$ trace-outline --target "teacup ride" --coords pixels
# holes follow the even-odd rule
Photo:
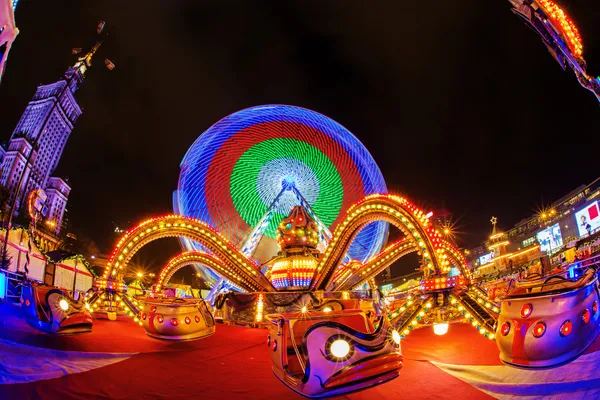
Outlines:
[[[270,314],[266,316],[270,323],[267,343],[271,356],[273,373],[283,383],[292,390],[306,397],[313,398],[329,397],[366,389],[391,380],[398,377],[403,364],[399,333],[392,328],[386,318],[380,317],[375,328],[365,311],[354,310],[320,311],[306,313]]]
[[[23,284],[21,299],[26,321],[30,326],[45,333],[63,335],[87,333],[92,331],[93,321],[91,313],[85,303],[76,301],[69,295],[68,291],[60,287],[45,285],[38,285],[31,282]]]
[[[523,368],[544,368],[557,366],[571,361],[584,352],[594,341],[600,331],[600,324],[598,278],[595,268],[587,268],[580,277],[573,279],[566,278],[563,273],[553,275],[546,278],[528,279],[517,282],[516,287],[500,299],[501,307],[496,335],[496,341],[500,351],[500,358],[504,363]]]
[[[141,321],[147,335],[154,338],[176,341],[192,340],[206,337],[215,333],[216,328],[214,319],[204,300],[200,299],[190,299],[180,298],[161,297],[157,298],[148,298],[144,301],[144,305],[140,315]]]

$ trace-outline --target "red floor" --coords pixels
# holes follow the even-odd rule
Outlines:
[[[0,338],[33,346],[64,350],[102,352],[135,352],[139,353],[124,361],[86,372],[64,376],[60,378],[24,384],[0,385],[0,399],[182,399],[186,398],[219,399],[301,399],[273,377],[265,340],[266,330],[218,325],[216,335],[192,342],[174,343],[152,339],[146,336],[142,328],[128,321],[96,320],[92,334],[67,337],[55,337],[36,332],[16,317],[12,316],[0,322]],[[416,331],[403,341],[402,348],[406,362],[399,378],[375,388],[341,397],[351,399],[425,399],[456,398],[483,399],[489,396],[432,365],[429,360],[460,364],[499,365],[498,350],[493,342],[483,338],[469,325],[452,325],[447,335],[440,337],[427,328]]]

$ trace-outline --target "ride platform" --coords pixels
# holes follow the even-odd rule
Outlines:
[[[69,399],[92,398],[121,399],[191,398],[216,399],[228,398],[245,399],[269,398],[298,399],[302,398],[280,383],[271,371],[271,361],[266,341],[268,330],[218,324],[214,336],[187,342],[176,342],[157,340],[146,336],[143,328],[131,321],[95,320],[92,333],[66,337],[43,334],[28,326],[23,318],[19,307],[3,304],[0,308],[0,399]],[[471,326],[464,324],[450,324],[448,334],[436,337],[430,327],[416,330],[402,342],[404,365],[398,378],[371,389],[339,397],[345,399],[434,399],[467,398],[472,399],[505,398],[516,395],[538,396],[542,394],[556,398],[598,398],[597,389],[581,382],[600,378],[596,368],[589,368],[589,362],[598,362],[599,346],[597,342],[578,360],[561,368],[565,370],[525,371],[501,364],[495,342],[483,338]]]

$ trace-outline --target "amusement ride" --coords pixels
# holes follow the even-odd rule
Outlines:
[[[470,323],[486,340],[496,341],[503,362],[522,368],[547,368],[571,361],[588,348],[600,332],[597,258],[581,263],[581,275],[572,278],[561,272],[547,277],[530,276],[515,283],[502,298],[493,300],[473,281],[463,253],[442,235],[430,212],[419,207],[405,197],[388,193],[382,174],[368,151],[352,133],[335,121],[309,109],[284,105],[263,105],[239,111],[215,123],[196,140],[183,159],[177,190],[173,194],[174,214],[148,219],[125,233],[117,243],[101,278],[95,280],[95,290],[86,295],[84,302],[73,300],[66,291],[42,285],[27,285],[22,298],[28,324],[47,333],[70,334],[92,331],[93,317],[116,320],[119,314],[129,315],[150,337],[176,341],[199,339],[215,333],[220,323],[265,328],[266,343],[276,377],[287,387],[307,397],[326,397],[368,388],[398,377],[403,364],[400,342],[418,328],[431,327],[438,336],[446,333],[450,323]],[[581,84],[599,97],[599,80],[586,74],[580,37],[572,21],[550,0],[511,0],[513,11],[536,30],[560,65],[572,68]],[[163,267],[150,293],[142,296],[127,295],[125,278],[130,260],[142,248],[157,239],[178,237],[184,249]],[[422,278],[419,285],[411,290],[383,296],[375,284],[375,277],[403,256],[416,253]],[[168,297],[164,290],[175,271],[193,265],[212,287],[206,299]],[[391,224],[401,232],[401,238],[386,245]]]
[[[600,77],[590,76],[587,71],[587,64],[583,57],[583,43],[579,32],[575,24],[560,7],[550,0],[509,0],[513,7],[511,11],[541,37],[548,50],[564,71],[569,68],[573,71],[581,86],[592,92],[600,102]]]

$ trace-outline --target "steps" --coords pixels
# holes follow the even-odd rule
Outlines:
[[[491,332],[495,332],[495,329],[497,321],[496,317],[492,313],[489,309],[482,305],[472,298],[468,291],[464,291],[466,292],[456,293],[459,301],[464,308],[479,321],[483,323],[484,327]]]
[[[405,307],[405,311],[401,311],[402,307],[398,310],[392,313],[390,322],[393,327],[402,335],[400,336],[405,336],[404,331],[407,329],[412,330],[412,327],[410,327],[412,321],[417,318],[419,314],[425,307],[426,303],[431,299],[427,296],[423,298],[418,298],[413,300],[409,300],[410,304],[406,303],[403,307]]]

